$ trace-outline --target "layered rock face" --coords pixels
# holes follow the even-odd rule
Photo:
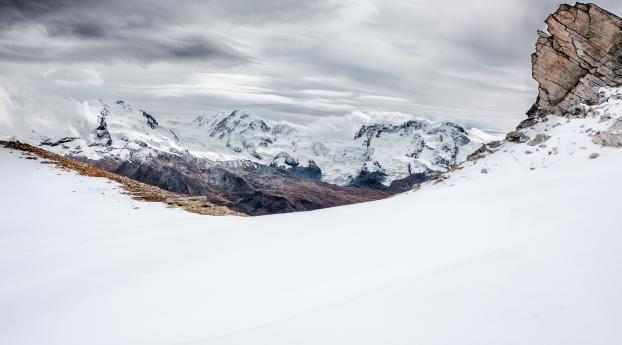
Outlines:
[[[614,87],[622,85],[622,19],[594,4],[577,3],[573,6],[564,4],[553,14],[547,18],[548,33],[540,32],[536,47],[536,52],[532,55],[533,77],[539,84],[539,94],[537,100],[528,113],[531,117],[548,114],[566,115],[580,112],[579,103],[593,104],[598,101],[598,87]]]

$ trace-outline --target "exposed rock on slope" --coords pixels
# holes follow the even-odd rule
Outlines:
[[[622,118],[618,117],[620,114],[616,114],[616,109],[622,109],[620,105],[622,102],[622,88],[618,89],[607,89],[601,90],[601,107],[588,107],[587,112],[590,115],[595,116],[599,116],[599,123],[603,123],[610,126],[604,130],[596,132],[592,139],[593,143],[604,146],[617,147],[622,147]],[[612,107],[614,111],[610,111]]]
[[[338,186],[293,174],[286,169],[249,162],[235,162],[212,162],[199,158],[153,151],[147,160],[135,157],[123,160],[108,158],[93,161],[89,163],[124,176],[177,193],[193,196],[204,196],[206,201],[250,215],[259,215],[309,210],[381,199],[391,196],[390,192],[370,189]]]
[[[536,47],[536,51],[532,56],[533,76],[539,84],[539,93],[537,101],[527,113],[531,116],[553,114],[564,115],[581,113],[580,103],[595,104],[598,100],[597,89],[601,87],[614,87],[622,85],[622,19],[594,4],[577,3],[573,6],[565,4],[560,6],[558,10],[547,18],[548,33],[540,32]]]
[[[165,202],[172,207],[180,207],[190,212],[206,215],[244,215],[225,207],[216,205],[208,201],[206,197],[202,198],[190,197],[182,195],[169,191],[161,189],[153,185],[138,182],[125,176],[118,175],[101,169],[89,164],[82,163],[70,158],[27,144],[16,141],[0,141],[0,147],[4,147],[8,149],[21,151],[34,156],[27,157],[33,159],[35,155],[45,160],[41,163],[55,164],[61,168],[67,170],[71,170],[85,176],[100,177],[119,183],[127,193],[137,200],[152,202]]]
[[[156,119],[150,114],[144,111],[141,111],[143,116],[147,119],[147,122],[150,128],[153,129],[157,128],[159,124],[158,123]]]

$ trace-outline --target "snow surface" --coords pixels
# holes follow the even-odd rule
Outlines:
[[[75,175],[35,161],[18,158],[21,153],[0,149],[0,208],[2,212],[0,241],[0,344],[103,344],[430,344],[622,344],[622,239],[618,196],[622,194],[622,150],[592,145],[590,134],[608,127],[614,119],[600,123],[598,117],[570,120],[551,117],[527,132],[532,138],[537,131],[552,136],[542,147],[508,143],[484,159],[469,163],[441,183],[424,185],[420,190],[380,201],[310,212],[249,218],[199,216],[161,205],[133,201],[105,180]],[[591,110],[596,114],[622,115],[622,101],[614,100]]]

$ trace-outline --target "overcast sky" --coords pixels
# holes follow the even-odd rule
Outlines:
[[[531,79],[530,58],[536,38],[536,30],[544,28],[543,19],[560,5],[556,0],[419,0],[397,1],[375,0],[269,0],[253,1],[231,0],[186,1],[92,0],[0,0],[0,85],[18,102],[36,102],[32,95],[58,96],[78,100],[125,100],[157,114],[189,115],[241,108],[253,111],[264,117],[306,123],[319,116],[341,116],[356,112],[399,112],[461,121],[466,124],[505,130],[514,126],[536,98],[536,83]],[[622,1],[605,0],[597,3],[615,13],[622,13]]]

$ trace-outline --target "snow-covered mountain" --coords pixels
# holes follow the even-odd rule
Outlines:
[[[85,115],[77,121],[56,124],[34,127],[29,132],[17,134],[15,139],[86,162],[108,171],[176,193],[207,197],[211,203],[252,215],[308,210],[381,199],[410,189],[415,185],[434,177],[464,160],[483,143],[483,132],[473,129],[468,131],[451,121],[438,123],[422,118],[408,118],[400,122],[371,122],[363,124],[346,137],[320,135],[314,127],[266,120],[244,111],[222,112],[192,119],[158,115],[119,100],[111,104],[101,102],[95,106],[86,105]],[[60,135],[64,126],[66,135]]]
[[[78,137],[50,138],[41,133],[34,144],[43,144],[62,154],[97,160],[113,157],[118,160],[138,159],[148,157],[156,152],[160,152],[197,157],[216,162],[228,162],[232,164],[245,164],[238,161],[248,161],[280,168],[337,185],[355,184],[362,175],[368,177],[373,174],[375,183],[387,186],[396,180],[418,173],[433,173],[445,171],[452,165],[462,161],[483,143],[474,130],[472,135],[460,125],[450,122],[436,123],[423,118],[415,118],[399,124],[387,123],[375,123],[364,125],[348,139],[316,137],[307,127],[284,122],[276,122],[262,119],[255,115],[242,111],[201,116],[191,121],[161,118],[154,114],[133,107],[123,101],[118,101],[113,104],[102,104],[98,112],[98,126],[90,133],[83,133]]]
[[[584,107],[583,117],[543,116],[521,131],[520,141],[498,141],[434,183],[424,183],[419,190],[376,202],[303,213],[250,218],[197,216],[159,204],[140,203],[119,192],[117,185],[67,172],[20,157],[19,152],[0,149],[0,208],[3,212],[0,236],[0,271],[7,284],[0,285],[0,343],[17,345],[46,344],[244,344],[587,344],[606,345],[622,343],[622,288],[620,250],[621,239],[618,195],[622,194],[622,149],[610,147],[622,143],[622,90],[602,90],[601,103]]]
[[[79,175],[19,151],[19,144],[0,148],[0,209],[2,213],[0,235],[0,299],[0,344],[24,345],[55,344],[207,344],[214,345],[419,344],[436,345],[459,344],[576,344],[609,345],[622,343],[622,238],[619,197],[622,193],[622,103],[621,56],[622,19],[591,4],[563,5],[547,19],[551,35],[541,32],[533,59],[540,95],[529,116],[504,138],[484,144],[462,162],[420,184],[419,189],[374,202],[308,212],[262,217],[203,217],[161,204],[137,202],[111,180]],[[356,190],[369,199],[370,188],[335,186],[295,175],[317,171],[303,163],[300,146],[311,146],[314,157],[340,150],[337,141],[308,140],[307,128],[270,122],[239,112],[175,123],[119,102],[71,131],[71,136],[50,138],[34,133],[29,139],[46,147],[117,169],[147,180],[162,179],[167,187],[212,192],[216,185],[197,182],[218,180],[248,205],[295,207],[313,202],[353,197]],[[473,135],[454,125],[412,122],[369,124],[354,133],[342,149],[354,147],[378,158],[366,175],[378,176],[387,166],[384,147],[398,150],[429,169],[439,169],[473,143]],[[271,165],[298,168],[295,172],[277,168]]]

